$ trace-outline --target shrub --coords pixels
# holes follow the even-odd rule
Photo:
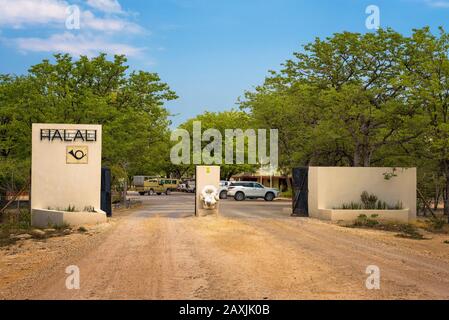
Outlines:
[[[361,215],[360,214],[354,223],[354,226],[361,227],[366,227],[370,228],[378,225],[380,223],[376,220],[377,216],[378,215],[373,215],[369,218],[364,214]]]
[[[356,210],[363,209],[363,208],[362,204],[354,202],[350,202],[352,203],[347,203],[342,205],[342,209],[345,210]]]
[[[349,227],[367,228],[386,231],[400,232],[395,236],[399,237],[420,240],[425,239],[422,234],[420,234],[417,227],[411,224],[403,224],[383,223],[376,220],[379,215],[371,215],[369,218],[366,214],[362,214],[355,220],[353,224],[348,226]]]
[[[431,229],[436,230],[442,230],[444,227],[446,223],[445,219],[436,217],[429,218],[426,222],[430,225]]]
[[[372,194],[370,194],[366,191],[364,191],[361,195],[360,197],[364,207],[364,209],[376,209],[376,204],[378,200],[378,198],[376,195]]]
[[[398,225],[398,228],[401,233],[396,235],[398,237],[414,239],[418,239],[419,240],[424,239],[423,235],[419,233],[417,227],[411,224],[402,224]]]
[[[63,211],[70,212],[76,212],[76,210],[75,206],[73,206],[69,205],[66,209],[66,210]]]
[[[92,206],[85,206],[84,210],[85,212],[89,212],[93,213],[91,212],[96,212],[94,207]]]
[[[399,200],[394,206],[390,206],[384,201],[379,200],[375,194],[369,194],[366,190],[360,195],[361,203],[357,202],[344,203],[341,208],[335,208],[333,209],[354,210],[359,210],[363,209],[370,210],[398,210],[403,209],[403,203]]]

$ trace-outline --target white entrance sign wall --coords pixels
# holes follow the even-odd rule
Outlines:
[[[416,168],[387,168],[371,167],[367,168],[363,167],[309,167],[309,196],[308,200],[309,210],[309,215],[316,218],[336,221],[341,220],[348,221],[356,219],[361,214],[365,214],[368,216],[375,213],[379,219],[403,222],[409,222],[416,219]],[[344,203],[361,202],[360,197],[363,191],[376,195],[378,199],[384,201],[388,204],[394,206],[398,201],[402,202],[403,210],[339,210]],[[390,179],[385,179],[385,175],[390,176]],[[390,175],[394,172],[394,176]]]
[[[60,224],[65,223],[78,224],[102,222],[106,220],[105,212],[100,211],[102,131],[101,125],[55,124],[32,124],[32,175],[31,196],[32,222],[34,226],[45,227],[49,224]],[[68,212],[69,207],[74,208],[76,212]]]
[[[202,216],[214,214],[218,214],[219,210],[219,201],[213,209],[208,209],[203,206],[203,203],[201,198],[201,194],[205,187],[210,186],[214,186],[219,191],[220,175],[220,166],[196,166],[196,206],[195,211],[197,216]]]

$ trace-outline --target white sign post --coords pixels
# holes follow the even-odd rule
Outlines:
[[[38,227],[44,227],[67,224],[77,225],[106,222],[106,214],[100,210],[101,184],[101,165],[102,131],[101,125],[51,124],[33,124],[32,131],[32,159],[31,192],[32,225]]]
[[[196,166],[196,197],[195,212],[196,216],[204,216],[214,214],[218,214],[219,210],[219,200],[220,166]]]

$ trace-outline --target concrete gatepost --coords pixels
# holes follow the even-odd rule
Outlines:
[[[68,224],[74,226],[78,225],[102,223],[107,221],[106,214],[100,209],[101,189],[101,173],[102,129],[101,125],[55,124],[32,124],[32,162],[31,185],[31,204],[32,226],[40,227],[58,226]]]
[[[220,166],[196,166],[196,184],[195,213],[196,216],[218,215],[219,211],[219,200],[218,193],[220,186]],[[216,203],[210,208],[206,208],[203,200],[201,194],[206,189],[215,189],[217,193],[215,199]]]

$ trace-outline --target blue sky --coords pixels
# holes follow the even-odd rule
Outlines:
[[[449,29],[449,0],[386,0],[382,1],[346,0],[318,0],[314,1],[288,0],[28,0],[0,0],[0,73],[22,74],[32,65],[50,56],[54,52],[69,52],[74,55],[85,54],[91,56],[103,51],[110,54],[123,53],[128,55],[131,69],[139,69],[155,72],[177,92],[181,99],[167,104],[168,110],[177,115],[172,119],[175,125],[206,110],[217,111],[233,108],[238,97],[262,82],[270,69],[278,70],[281,63],[316,37],[324,37],[340,31],[371,32],[364,27],[367,16],[365,10],[368,5],[377,5],[380,10],[381,27],[391,27],[407,35],[412,29],[430,25],[434,31],[440,25]],[[80,29],[68,29],[66,25],[68,14],[66,10],[69,5],[76,5],[80,10]]]

